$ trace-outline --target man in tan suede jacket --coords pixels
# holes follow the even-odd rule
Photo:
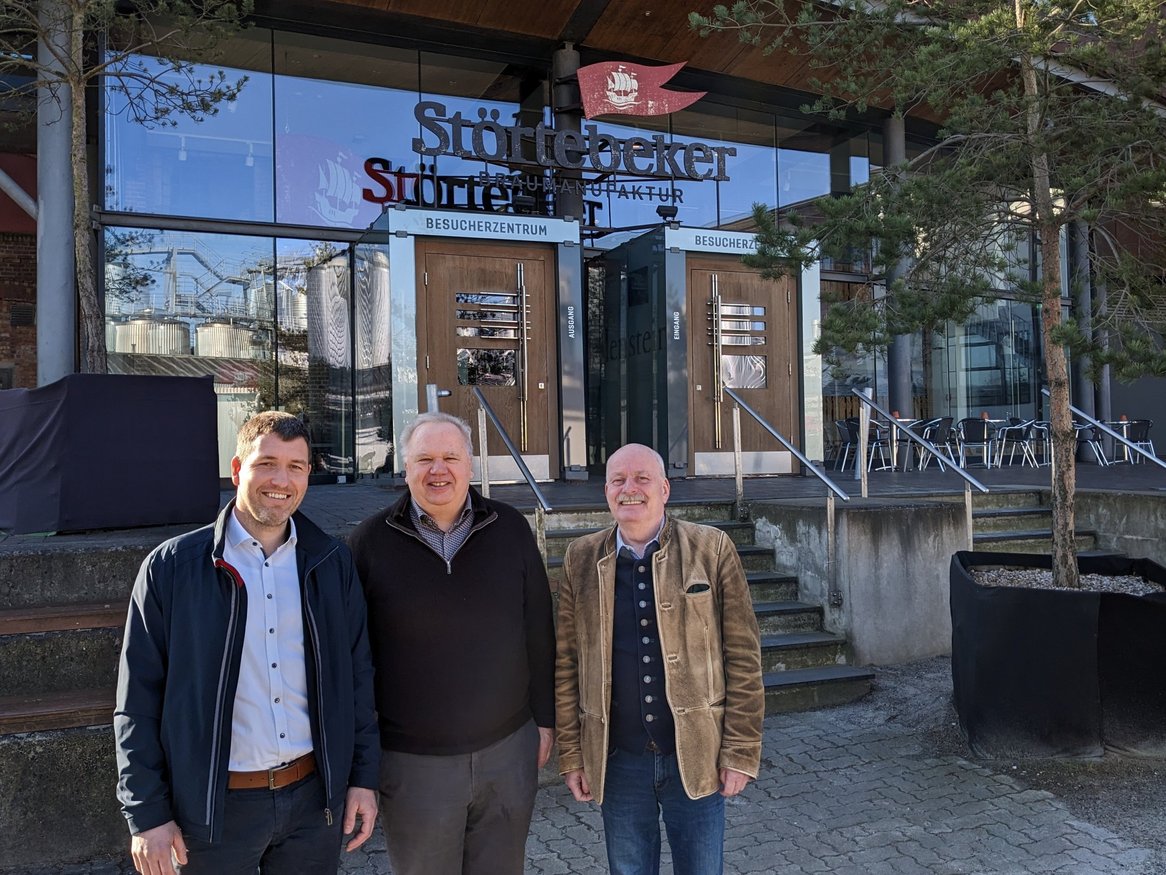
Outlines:
[[[661,814],[668,834],[675,875],[717,875],[723,871],[724,798],[740,793],[759,769],[764,704],[758,628],[741,563],[730,538],[718,529],[666,517],[664,508],[671,491],[661,456],[646,446],[630,443],[608,460],[606,494],[616,527],[576,539],[566,552],[557,626],[556,699],[560,770],[576,801],[596,801],[601,805],[610,870],[613,875],[654,875],[659,871]]]

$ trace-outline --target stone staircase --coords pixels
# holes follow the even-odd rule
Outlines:
[[[0,550],[0,789],[0,823],[0,869],[30,865],[50,859],[82,859],[125,849],[129,836],[113,795],[117,779],[111,726],[117,666],[129,590],[141,561],[153,543],[128,546],[89,544],[43,550],[30,546]]]
[[[766,710],[769,714],[802,710],[851,701],[869,693],[875,672],[849,665],[846,639],[824,630],[822,607],[798,601],[798,578],[776,572],[773,550],[755,545],[753,523],[734,521],[732,503],[670,503],[667,507],[672,517],[702,522],[726,531],[735,542],[745,570],[762,637],[762,664],[766,694]],[[574,538],[609,526],[612,518],[605,507],[553,512],[548,519],[547,544],[548,568],[552,589],[557,593],[565,548]]]
[[[973,542],[976,550],[998,552],[1051,553],[1051,510],[1044,502],[1044,493],[1023,491],[1001,492],[973,495]],[[1095,552],[1098,547],[1097,533],[1091,530],[1078,529],[1075,534],[1077,554]]]

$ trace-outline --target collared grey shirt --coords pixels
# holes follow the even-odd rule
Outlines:
[[[453,557],[464,544],[468,538],[473,525],[473,514],[470,497],[467,493],[466,502],[457,519],[448,532],[443,532],[430,515],[422,509],[412,496],[410,502],[410,515],[416,531],[425,543],[446,562],[448,571]]]
[[[618,525],[616,531],[616,552],[617,556],[625,547],[634,559],[639,559],[643,558],[642,554],[637,554],[633,548],[624,539]],[[644,553],[646,554],[653,543],[659,545],[659,538],[666,523],[667,518],[666,514],[662,519],[659,527],[655,535],[645,545]]]

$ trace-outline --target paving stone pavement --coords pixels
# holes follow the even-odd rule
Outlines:
[[[1166,873],[1166,830],[1161,829],[1166,802],[1166,763],[1108,756],[1102,761],[975,762],[966,755],[950,707],[950,660],[941,658],[879,669],[875,691],[858,704],[766,719],[762,776],[727,806],[726,873],[843,873],[847,875],[991,873],[1122,873],[1160,875]],[[527,850],[527,875],[600,875],[607,872],[599,813],[595,806],[575,804],[561,784],[540,789]],[[344,875],[384,875],[391,872],[380,829],[365,847],[341,860]],[[133,869],[124,861],[94,861],[83,865],[37,869],[28,875],[128,875]],[[1041,786],[1066,787],[1063,797]],[[665,875],[672,872],[665,845]]]

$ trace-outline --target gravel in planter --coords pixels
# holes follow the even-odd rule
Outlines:
[[[1139,596],[1164,592],[1162,587],[1139,576],[1113,576],[1097,574],[1080,574],[1080,589],[1075,591],[1071,588],[1054,586],[1052,572],[1046,569],[1011,567],[981,568],[972,568],[971,574],[977,584],[984,586],[1111,593],[1118,593]]]

